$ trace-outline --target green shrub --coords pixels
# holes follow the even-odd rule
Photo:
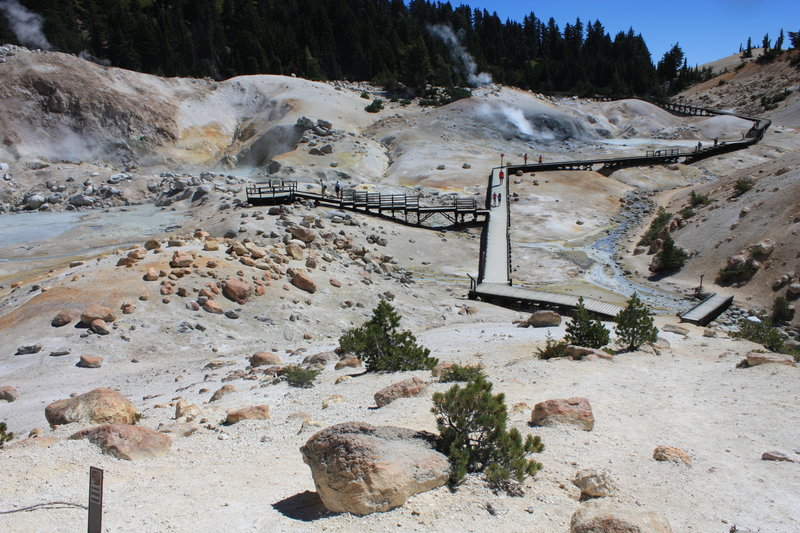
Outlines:
[[[401,101],[400,99],[400,104],[404,106],[410,105],[411,104],[411,100],[407,99],[402,99]]]
[[[383,109],[383,101],[380,99],[375,99],[372,103],[365,107],[365,111],[372,113],[376,113]]]
[[[463,388],[454,384],[446,393],[434,393],[432,411],[435,415],[439,434],[437,448],[449,458],[451,465],[450,487],[457,486],[468,472],[484,472],[487,480],[493,487],[509,489],[512,478],[520,484],[527,476],[534,476],[542,467],[541,463],[526,458],[526,454],[539,453],[545,449],[540,438],[528,435],[524,441],[519,431],[514,428],[506,430],[507,412],[503,394],[491,395],[492,384],[482,377],[467,383]]]
[[[2,448],[6,442],[12,441],[13,437],[13,433],[8,431],[7,432],[7,427],[5,422],[0,422],[0,448]]]
[[[779,296],[774,300],[773,305],[771,319],[773,324],[778,325],[784,325],[789,323],[793,319],[795,311],[784,296]]]
[[[438,359],[429,356],[430,350],[416,344],[416,337],[408,331],[397,331],[401,317],[387,301],[381,301],[373,311],[372,318],[359,327],[348,330],[339,340],[341,349],[358,357],[363,361],[368,371],[430,370],[438,363]]]
[[[537,349],[537,358],[545,360],[558,357],[567,357],[565,350],[569,343],[564,340],[556,340],[552,338],[549,332],[547,332],[546,337],[545,346]]]
[[[310,388],[314,386],[317,376],[321,373],[321,369],[307,368],[297,365],[291,365],[284,368],[281,377],[286,380],[290,386],[304,388]]]
[[[700,194],[693,190],[690,194],[690,204],[693,208],[699,205],[708,205],[711,201],[707,194]]]
[[[685,207],[679,211],[679,215],[683,218],[688,220],[690,218],[696,215],[696,213],[693,209],[689,207]]]
[[[569,344],[598,349],[608,344],[610,332],[597,318],[592,318],[590,314],[586,309],[582,297],[580,297],[573,317],[571,321],[566,327],[565,341]]]
[[[758,270],[758,267],[749,263],[744,263],[738,267],[723,268],[718,271],[717,283],[722,284],[728,284],[750,280]]]
[[[748,191],[752,189],[754,185],[754,180],[749,177],[742,177],[737,179],[734,185],[734,188],[737,196],[741,195]]]
[[[635,292],[626,303],[626,307],[616,315],[615,320],[616,321],[615,332],[620,340],[627,345],[627,350],[631,351],[636,349],[643,344],[649,342],[654,342],[657,340],[658,330],[655,326],[653,319],[649,314],[649,310],[638,297]]]
[[[441,375],[439,379],[440,382],[468,382],[480,378],[486,378],[486,376],[481,365],[464,365],[454,364]]]
[[[754,322],[746,319],[742,319],[737,323],[738,331],[733,332],[732,336],[736,338],[742,338],[762,345],[771,351],[780,352],[783,347],[783,341],[777,328],[773,327],[771,320],[767,317],[762,315],[758,317],[761,322]]]
[[[670,235],[667,233],[663,240],[663,244],[660,251],[655,256],[653,266],[651,270],[657,273],[668,273],[680,270],[688,257],[687,251],[675,245],[674,241]]]
[[[365,91],[362,91],[361,95],[360,96],[361,98],[369,100],[368,99],[370,98],[369,94]]]
[[[672,213],[667,212],[663,207],[659,207],[656,216],[651,223],[650,226],[638,243],[641,246],[649,246],[665,228],[666,229],[673,216]]]

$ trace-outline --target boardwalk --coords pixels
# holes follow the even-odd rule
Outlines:
[[[728,296],[717,294],[713,294],[686,312],[679,315],[681,321],[696,324],[701,326],[705,326],[727,309],[733,301],[733,296]]]
[[[415,195],[360,191],[350,188],[344,190],[337,196],[308,191],[299,191],[297,181],[273,180],[255,184],[246,188],[248,202],[252,205],[260,205],[292,202],[298,199],[310,200],[319,205],[363,213],[388,219],[404,224],[435,229],[472,223],[484,222],[489,217],[489,211],[478,204],[474,197],[445,197],[440,205],[420,205],[419,196]]]

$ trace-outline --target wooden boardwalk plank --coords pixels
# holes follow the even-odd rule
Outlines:
[[[498,283],[479,283],[473,293],[478,296],[498,297],[522,301],[538,305],[553,305],[573,308],[577,306],[579,297],[575,296],[536,290]],[[591,312],[608,317],[616,316],[621,311],[623,307],[589,298],[584,298],[584,306]]]
[[[715,293],[710,296],[689,310],[679,315],[680,321],[692,323],[699,325],[705,326],[720,314],[726,310],[733,300],[733,296],[727,296]]]

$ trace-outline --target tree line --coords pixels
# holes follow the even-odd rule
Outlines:
[[[710,72],[689,67],[678,43],[655,64],[643,38],[632,29],[611,36],[599,20],[583,23],[580,18],[560,28],[552,17],[546,23],[531,13],[520,22],[500,19],[495,12],[424,0],[234,0],[20,0],[23,5],[44,17],[44,34],[59,51],[88,54],[114,66],[166,76],[189,76],[222,79],[238,75],[265,73],[291,75],[318,80],[343,79],[372,81],[381,84],[422,89],[427,84],[449,87],[467,85],[468,71],[453,57],[451,48],[430,29],[437,25],[449,26],[475,61],[478,71],[490,74],[495,82],[543,92],[567,92],[572,94],[661,95],[674,92],[710,76]],[[0,16],[0,42],[17,42],[5,19]]]

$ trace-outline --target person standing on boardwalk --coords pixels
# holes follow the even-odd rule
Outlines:
[[[502,201],[502,193],[498,193],[497,196],[497,206],[499,207]]]
[[[493,193],[492,196],[492,207],[495,207],[497,203],[497,193]]]
[[[542,155],[539,155],[538,158],[538,164],[542,164],[543,158],[542,160]]]
[[[323,182],[321,180],[321,193],[322,197],[325,197],[326,195],[327,185]]]
[[[502,184],[505,176],[503,169],[499,171],[499,176],[500,184]]]
[[[341,196],[341,186],[338,180],[337,180],[334,187],[335,193],[337,198],[340,198]]]
[[[527,164],[528,157],[526,152],[523,156],[524,165],[528,165]]]

